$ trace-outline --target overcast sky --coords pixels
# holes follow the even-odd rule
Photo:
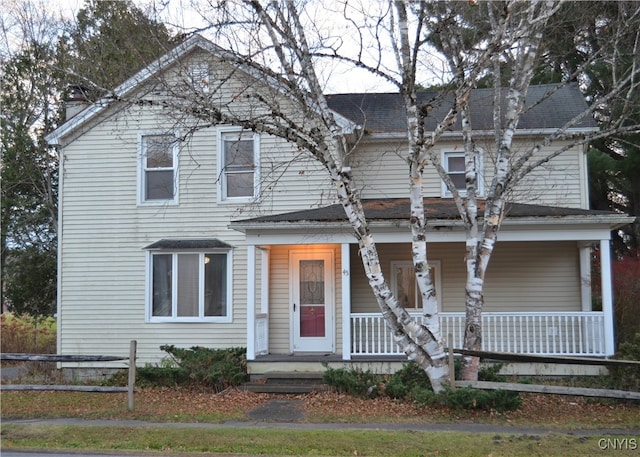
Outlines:
[[[327,93],[362,92],[393,92],[397,90],[391,85],[373,77],[370,73],[363,70],[355,69],[351,66],[347,69],[335,68],[323,71],[327,82],[325,89]],[[161,8],[161,18],[173,31],[182,30],[191,31],[204,25],[200,16],[191,6],[193,0],[132,0],[144,11],[152,7]],[[64,18],[72,20],[84,4],[84,0],[33,0],[37,1],[45,1],[48,11],[59,11]],[[332,0],[324,0],[326,5],[333,7]],[[319,9],[321,15],[326,14],[326,10]],[[342,44],[350,42],[346,39]],[[326,22],[331,23],[331,19]]]

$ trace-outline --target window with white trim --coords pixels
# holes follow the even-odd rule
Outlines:
[[[464,151],[456,151],[442,151],[442,164],[445,170],[452,181],[455,187],[462,195],[466,195],[466,182],[465,180],[466,166],[465,162],[466,160]],[[477,191],[479,195],[483,194],[482,152],[480,150],[478,157],[479,157],[478,172],[478,187]],[[446,185],[443,180],[442,185],[442,197],[451,197],[452,194]]]
[[[259,135],[250,131],[243,130],[220,128],[218,132],[218,149],[219,153],[218,162],[218,201],[239,202],[253,202],[258,197],[259,181]]]
[[[400,304],[409,311],[417,311],[422,310],[422,302],[419,289],[416,281],[415,270],[412,261],[391,261],[391,288]],[[429,264],[438,302],[438,309],[441,310],[441,303],[440,292],[441,288],[440,279],[441,275],[440,270],[440,261],[436,260],[431,260]]]
[[[178,140],[174,134],[159,133],[139,134],[139,169],[138,202],[142,204],[155,204],[178,203]]]
[[[232,317],[231,308],[231,250],[208,250],[204,252],[154,252],[148,254],[148,281],[147,312],[148,320],[152,322],[231,322]]]

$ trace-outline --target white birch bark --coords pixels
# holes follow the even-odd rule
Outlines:
[[[339,44],[324,54],[311,50],[300,11],[311,4],[289,0],[265,2],[247,0],[241,3],[256,15],[245,22],[230,15],[243,36],[259,37],[257,45],[276,58],[277,70],[238,55],[236,64],[249,66],[279,85],[278,98],[271,98],[257,91],[246,91],[268,113],[258,118],[235,116],[214,103],[189,112],[205,121],[230,123],[285,138],[311,154],[326,169],[358,241],[361,257],[369,283],[386,322],[400,347],[427,372],[436,390],[440,389],[449,376],[444,351],[433,279],[430,275],[423,189],[423,169],[432,165],[450,191],[466,231],[465,331],[464,344],[467,349],[480,349],[482,341],[481,317],[485,276],[504,214],[507,194],[523,176],[563,151],[559,150],[527,163],[540,150],[564,134],[571,123],[536,144],[516,158],[513,149],[513,138],[522,114],[527,91],[539,58],[539,47],[546,22],[559,6],[555,1],[457,2],[412,2],[389,0],[387,9],[380,7],[380,17],[359,24],[350,16],[348,21],[357,28],[360,44],[365,43],[363,30],[369,27],[379,46],[378,57],[371,66],[363,62],[364,48],[354,57],[339,57]],[[424,308],[422,321],[413,320],[395,298],[383,275],[375,243],[347,162],[351,147],[327,104],[316,71],[318,55],[339,59],[355,67],[364,68],[388,82],[394,82],[402,97],[407,122],[405,160],[408,166],[408,189],[411,206],[410,221],[413,265]],[[495,144],[489,158],[494,161],[494,171],[483,211],[478,190],[482,178],[480,158],[470,117],[469,95],[483,77],[494,71],[494,112]],[[453,99],[431,133],[425,131],[425,117],[432,115],[430,104],[420,105],[417,98],[417,71],[432,41],[437,41],[447,63],[450,78],[434,105],[449,97]],[[439,142],[444,134],[451,131],[457,120],[461,120],[465,159],[465,191],[458,191],[440,161]],[[480,38],[470,37],[476,26],[465,15],[470,7],[488,14],[476,19],[489,27]],[[507,91],[505,110],[500,109],[505,88],[501,87],[501,64],[509,58],[512,72]],[[476,379],[478,359],[467,358],[464,362],[464,379]],[[387,47],[393,54],[397,68],[391,69],[391,60],[384,62],[381,30],[388,33]],[[295,106],[293,114],[282,109],[279,101],[283,95]],[[344,14],[351,14],[353,5],[346,0]],[[257,27],[247,34],[244,28],[249,25]],[[638,77],[636,70],[628,78]]]

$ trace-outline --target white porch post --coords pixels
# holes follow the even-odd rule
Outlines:
[[[350,269],[350,255],[349,244],[342,244],[341,249],[342,285],[342,355],[342,360],[351,360],[351,323],[350,316],[351,312]]]
[[[247,293],[247,352],[246,356],[248,360],[255,360],[255,348],[256,334],[255,329],[256,325],[255,314],[255,284],[256,280],[255,269],[256,256],[255,245],[247,245],[247,279],[246,283]]]
[[[269,273],[270,253],[269,249],[265,248],[260,248],[261,254],[261,283],[260,306],[260,314],[268,314],[269,310]]]
[[[591,280],[592,282],[591,273],[591,245],[586,243],[579,243],[578,246],[579,250],[580,272],[581,303],[583,312],[588,312],[592,311]]]
[[[611,264],[610,242],[607,238],[600,241],[600,258],[601,278],[602,300],[602,308],[604,319],[605,357],[613,356],[615,352],[614,325],[613,302]]]

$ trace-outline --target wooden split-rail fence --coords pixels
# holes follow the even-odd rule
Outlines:
[[[4,384],[0,385],[0,390],[5,391],[66,391],[87,392],[110,393],[127,393],[127,407],[132,412],[134,408],[134,400],[136,368],[136,359],[137,343],[134,339],[130,344],[129,356],[93,355],[69,355],[47,354],[22,354],[0,353],[0,361],[44,362],[64,362],[69,363],[106,362],[128,360],[128,382],[126,387],[114,386],[72,385],[48,385]]]
[[[583,388],[568,386],[541,385],[514,383],[478,381],[456,381],[451,376],[450,383],[451,388],[462,387],[469,387],[486,390],[504,390],[525,393],[535,393],[576,396],[634,400],[640,400],[640,392],[609,389]],[[640,367],[640,361],[578,357],[546,356],[535,355],[454,349],[448,350],[450,366],[453,366],[453,353],[480,358],[486,360],[548,364],[591,365],[629,367]]]

